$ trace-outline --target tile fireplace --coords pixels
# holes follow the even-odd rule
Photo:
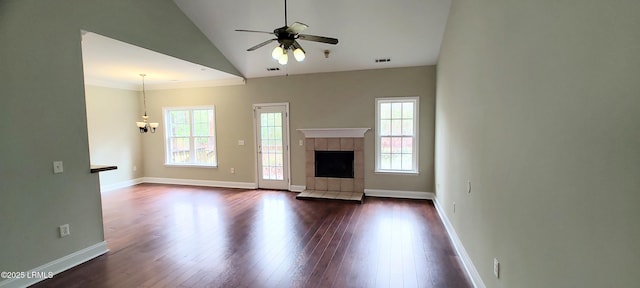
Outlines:
[[[337,199],[342,200],[358,201],[362,202],[364,193],[364,134],[369,128],[346,128],[342,129],[299,129],[305,133],[305,159],[306,189],[296,197],[305,199],[312,198]]]

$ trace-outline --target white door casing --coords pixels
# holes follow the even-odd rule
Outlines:
[[[254,104],[253,109],[254,110],[256,154],[257,164],[258,188],[269,189],[289,190],[290,177],[289,166],[289,134],[288,103],[269,103],[267,104]]]

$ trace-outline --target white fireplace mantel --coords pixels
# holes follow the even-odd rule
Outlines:
[[[308,128],[306,129],[298,129],[296,130],[303,132],[306,138],[353,138],[364,137],[364,134],[371,128]]]

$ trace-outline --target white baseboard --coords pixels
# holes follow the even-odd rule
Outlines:
[[[138,179],[133,179],[110,184],[106,185],[101,185],[101,193],[104,193],[119,189],[128,187],[143,183],[143,178],[136,178]]]
[[[105,242],[103,241],[73,253],[40,266],[25,272],[25,275],[39,276],[40,275],[46,275],[51,272],[53,276],[62,272],[95,258],[108,252],[109,250]],[[47,279],[48,278],[32,277],[25,277],[21,278],[8,279],[0,282],[0,288],[26,287]]]
[[[435,194],[432,192],[407,191],[393,190],[367,189],[366,189],[364,190],[365,196],[376,197],[402,198],[415,199],[423,199],[430,200],[435,198]]]
[[[257,183],[220,181],[188,179],[151,177],[142,177],[144,178],[139,178],[101,186],[101,193],[104,193],[115,190],[132,186],[143,183],[167,184],[178,185],[206,186],[211,187],[237,188],[244,189],[258,189]],[[301,192],[305,190],[307,186],[299,185],[289,185],[289,191],[296,192]]]
[[[206,180],[187,179],[169,178],[145,177],[141,179],[143,183],[169,184],[178,185],[205,186],[210,187],[236,188],[245,189],[257,189],[257,183],[239,182],[218,181]]]
[[[434,198],[433,202],[449,236],[452,241],[455,248],[462,261],[464,267],[473,284],[477,288],[484,288],[486,287],[479,274],[475,266],[471,260],[456,232],[454,228],[436,198]]]

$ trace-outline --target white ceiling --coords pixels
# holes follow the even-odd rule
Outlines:
[[[236,32],[235,29],[271,31],[284,25],[284,0],[174,0],[178,6],[242,74],[246,78],[252,78],[283,75],[429,65],[436,65],[449,10],[451,0],[327,0],[323,1],[305,0],[288,0],[288,23],[301,22],[310,26],[302,33],[337,38],[341,41],[336,45],[299,40],[307,53],[305,61],[298,63],[291,57],[288,64],[283,66],[272,59],[270,54],[276,42],[251,52],[245,50],[274,36],[269,34]],[[203,66],[165,55],[90,32],[84,32],[82,42],[85,83],[97,85],[139,90],[141,85],[141,73],[147,74],[145,81],[148,89],[157,89],[237,84],[245,83],[243,78]],[[374,63],[377,58],[391,58],[389,63]],[[331,52],[326,59],[323,52],[326,48]],[[266,71],[272,67],[278,67],[281,71]]]
[[[281,66],[270,56],[276,42],[249,53],[246,49],[274,37],[267,34],[239,32],[233,30],[242,29],[268,31],[284,26],[284,0],[175,0],[176,3],[236,68],[247,78],[294,74],[430,65],[436,65],[450,5],[450,0],[296,0],[287,0],[288,23],[301,22],[310,26],[302,33],[337,38],[341,41],[336,45],[332,45],[306,41],[299,41],[308,54],[304,62],[297,63],[292,57],[287,65]],[[375,63],[376,58],[391,58],[391,63]],[[325,60],[323,52],[326,48],[331,51],[329,58]],[[268,67],[280,67],[280,71],[268,72]]]
[[[145,86],[149,89],[158,89],[188,87],[200,87],[204,86],[238,84],[244,83],[244,79],[240,77],[186,61],[90,32],[83,32],[82,41],[82,47],[83,67],[86,84],[136,90],[141,90],[142,82],[141,74],[145,74]]]

